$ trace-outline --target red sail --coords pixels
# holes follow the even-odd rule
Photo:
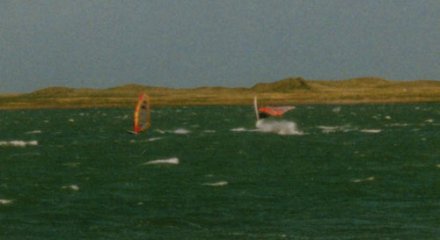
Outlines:
[[[296,107],[290,106],[283,106],[281,107],[260,107],[258,110],[260,114],[260,118],[262,114],[263,115],[276,117],[280,117],[285,113],[290,110],[294,109]]]
[[[134,113],[134,123],[133,132],[137,134],[148,129],[151,125],[150,108],[150,100],[148,95],[144,93],[143,93],[139,95],[139,96]]]

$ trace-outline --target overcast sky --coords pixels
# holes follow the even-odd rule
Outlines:
[[[179,87],[220,86],[251,86],[258,82],[271,82],[291,76],[300,76],[306,79],[343,79],[366,76],[376,76],[393,80],[440,79],[440,0],[124,0],[1,0],[0,5],[0,92],[28,92],[50,86],[105,88],[131,83],[156,86]]]

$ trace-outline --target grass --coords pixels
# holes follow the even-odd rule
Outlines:
[[[305,80],[301,78],[288,78],[270,83],[260,83],[248,88],[203,87],[188,89],[177,89],[147,86],[131,84],[107,89],[91,89],[83,88],[79,89],[60,87],[50,87],[26,94],[12,94],[0,96],[0,109],[58,108],[83,108],[106,107],[133,107],[139,93],[144,92],[150,95],[153,106],[204,105],[250,105],[254,96],[258,95],[260,100],[273,104],[353,104],[368,103],[404,103],[427,102],[440,102],[440,81],[391,81],[378,78],[361,78],[331,81],[323,81]]]

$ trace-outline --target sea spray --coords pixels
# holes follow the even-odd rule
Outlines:
[[[143,163],[143,165],[147,165],[160,164],[173,164],[171,165],[179,164],[179,159],[175,157],[167,159],[162,159],[154,160]]]
[[[295,122],[283,120],[278,121],[276,120],[271,120],[263,119],[257,121],[256,124],[258,131],[265,132],[275,133],[281,135],[301,135],[304,133],[300,131],[299,131]]]
[[[21,147],[32,146],[36,146],[38,145],[38,141],[34,140],[30,141],[16,140],[13,140],[9,141],[0,141],[0,146],[8,146]]]

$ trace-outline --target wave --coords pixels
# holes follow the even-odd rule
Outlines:
[[[235,128],[231,129],[231,131],[236,132],[243,132],[250,131],[245,128],[241,127],[238,128]]]
[[[258,120],[256,123],[257,130],[261,132],[266,132],[275,133],[281,135],[303,135],[302,131],[298,130],[297,126],[295,122],[282,120],[280,121],[275,120],[271,120],[261,119],[263,120]]]
[[[179,159],[175,157],[167,159],[162,159],[154,160],[143,163],[143,165],[147,165],[160,164],[175,164],[173,165],[179,164]]]
[[[426,118],[425,123],[433,123],[434,121],[434,119],[427,119]]]
[[[70,190],[75,191],[79,191],[79,186],[74,184],[70,185],[68,185],[62,186],[62,189]]]
[[[219,182],[205,183],[201,184],[207,186],[219,187],[228,185],[228,182],[226,181],[217,181]]]
[[[157,141],[163,138],[161,137],[151,137],[153,138],[149,138],[148,141],[151,142]]]
[[[184,128],[177,128],[179,129],[171,130],[165,130],[157,129],[154,131],[161,133],[159,134],[171,133],[181,135],[183,135],[191,133],[191,131]]]
[[[27,134],[40,134],[43,132],[40,130],[33,130],[35,131],[29,131],[25,133]]]
[[[328,133],[343,132],[348,132],[354,130],[349,125],[335,126],[324,126],[322,125],[317,127],[324,133]]]
[[[335,107],[331,110],[335,113],[340,113],[341,111],[341,107],[340,106],[339,107]]]
[[[8,146],[21,147],[32,146],[36,146],[38,145],[38,141],[34,140],[30,141],[16,140],[13,140],[9,141],[0,141],[0,146]]]
[[[366,133],[373,133],[371,134],[375,133],[379,133],[383,130],[379,129],[364,129],[360,130],[361,132]]]
[[[373,181],[375,180],[375,177],[373,176],[371,176],[366,178],[360,179],[354,179],[350,182],[356,183],[360,183],[364,182]]]
[[[173,133],[178,134],[182,134],[182,135],[190,133],[190,131],[186,129],[182,128],[181,128],[174,130]]]
[[[406,123],[392,123],[385,126],[390,127],[407,127],[411,125],[407,123]]]
[[[13,200],[7,199],[0,199],[0,205],[9,205],[13,203]]]

